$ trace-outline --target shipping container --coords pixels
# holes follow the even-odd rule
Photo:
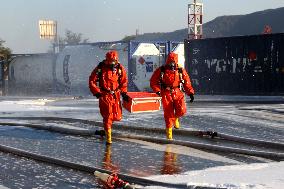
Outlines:
[[[284,34],[268,34],[264,35],[243,36],[190,40],[185,40],[185,67],[190,74],[193,85],[197,93],[202,94],[226,94],[255,95],[279,95],[284,94]]]

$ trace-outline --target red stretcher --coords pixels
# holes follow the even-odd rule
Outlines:
[[[133,113],[148,112],[159,111],[161,106],[161,97],[154,93],[144,92],[128,92],[127,94],[130,98],[129,102],[123,101],[123,107],[130,112]]]

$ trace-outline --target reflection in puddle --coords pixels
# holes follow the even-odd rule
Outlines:
[[[161,170],[161,174],[171,174],[169,175],[175,174],[179,174],[181,172],[181,168],[177,161],[178,159],[178,155],[175,153],[173,153],[172,146],[170,145],[166,145],[166,148],[164,154],[164,159],[163,164]]]
[[[128,164],[123,167],[119,167],[124,164],[120,162],[113,162],[113,159],[117,159],[113,156],[116,155],[112,153],[112,145],[106,145],[104,155],[102,161],[102,167],[107,170],[113,173],[120,173],[120,171],[125,172],[129,174],[141,177],[149,176],[150,175],[154,175],[160,172],[160,174],[178,174],[182,172],[181,164],[178,161],[178,154],[173,152],[173,146],[171,145],[166,145],[166,150],[165,148],[164,154],[160,154],[163,156],[158,155],[160,158],[160,160],[153,161],[147,162],[140,159],[135,159],[135,162],[133,162],[131,157],[127,160]],[[156,164],[156,163],[160,164],[160,166],[154,165],[149,162]],[[128,170],[123,170],[126,168]]]
[[[112,163],[112,145],[105,145],[105,151],[102,163],[103,163],[103,168],[112,172],[113,173],[119,173],[119,166],[116,164]]]

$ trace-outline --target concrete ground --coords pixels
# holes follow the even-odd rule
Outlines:
[[[114,139],[114,143],[110,146],[106,146],[104,140],[99,137],[88,138],[67,135],[18,126],[14,127],[2,125],[0,129],[0,144],[9,146],[32,152],[86,165],[98,167],[117,172],[141,177],[154,175],[173,174],[180,174],[192,170],[201,170],[211,167],[227,165],[237,165],[251,163],[271,162],[272,160],[244,155],[224,153],[217,153],[169,144],[167,145],[152,143],[139,140],[132,140],[124,138]],[[182,129],[191,130],[210,130],[231,135],[284,143],[284,101],[282,97],[249,97],[207,96],[197,96],[195,102],[191,104],[188,101],[188,114],[181,119]],[[23,98],[13,97],[5,98],[1,97],[0,102],[0,122],[29,123],[47,125],[55,125],[70,128],[93,129],[98,127],[94,125],[64,121],[54,121],[23,119],[18,117],[47,117],[74,118],[87,120],[102,121],[99,111],[97,100],[92,98],[56,98],[52,97],[46,98]],[[0,153],[1,170],[0,179],[0,184],[9,188],[100,188],[100,184],[92,175],[67,169],[4,153]],[[163,111],[147,113],[132,114],[123,110],[124,119],[112,128],[115,133],[117,127],[123,127],[123,125],[134,126],[145,128],[145,132],[135,133],[136,134],[165,138],[164,134],[156,135],[146,132],[147,128],[164,128]],[[191,139],[179,136],[174,134],[175,139],[184,140],[191,140]],[[231,143],[223,145],[242,147],[238,144]],[[218,145],[220,142],[212,142]]]

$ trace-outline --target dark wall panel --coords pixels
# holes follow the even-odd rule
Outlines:
[[[185,67],[189,72],[194,86],[197,92],[201,94],[233,94],[256,95],[279,95],[284,94],[284,34],[273,34],[271,35],[266,35],[244,36],[220,38],[216,38],[193,40],[185,40],[185,58],[186,62]]]

